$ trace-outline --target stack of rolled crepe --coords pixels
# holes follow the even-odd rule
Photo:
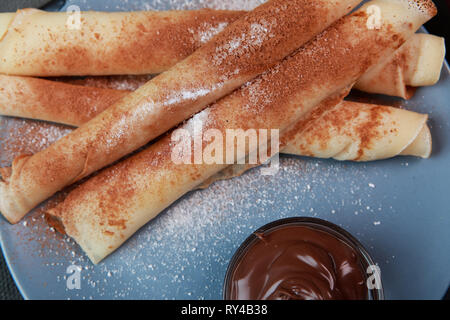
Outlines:
[[[114,162],[141,147],[203,109],[211,103],[226,95],[273,66],[349,11],[358,4],[359,0],[340,0],[336,1],[320,0],[312,2],[308,0],[271,0],[238,19],[188,57],[154,78],[134,92],[126,96],[86,123],[45,150],[30,156],[23,156],[15,159],[10,170],[4,170],[4,180],[0,182],[0,211],[10,221],[15,223],[38,204],[66,186]]]
[[[377,1],[388,13],[384,17],[385,25],[378,31],[366,31],[365,21],[367,17],[364,13],[365,7],[342,20],[272,69],[193,117],[182,128],[193,133],[195,125],[201,123],[204,130],[215,128],[223,132],[227,128],[279,128],[283,135],[317,106],[324,108],[335,106],[342,98],[341,94],[363,74],[370,65],[374,65],[387,55],[391,55],[404,39],[409,37],[426,18],[422,13],[414,15],[414,6],[405,7],[400,3]],[[118,247],[138,229],[181,196],[225,168],[225,164],[208,164],[176,165],[171,160],[173,143],[170,135],[161,139],[143,151],[112,167],[103,171],[70,193],[65,201],[49,212],[62,228],[81,245],[93,262],[98,262]],[[412,28],[402,28],[412,15],[417,17]],[[379,42],[380,38],[389,40]],[[388,29],[388,24],[395,28]],[[349,53],[353,59],[348,59]]]
[[[382,8],[383,16],[381,29],[367,30],[366,5],[353,14],[342,19],[313,40],[248,84],[232,93],[198,114],[181,127],[187,130],[193,130],[194,124],[200,122],[205,130],[211,128],[222,130],[226,128],[279,128],[287,144],[283,151],[289,153],[363,161],[403,154],[429,155],[431,144],[425,116],[402,110],[385,107],[340,102],[350,86],[368,71],[372,73],[376,66],[383,65],[400,45],[416,31],[420,25],[435,14],[433,3],[425,1],[387,1],[380,0],[369,3]],[[219,164],[175,165],[170,161],[172,144],[168,135],[136,155],[102,172],[73,191],[66,200],[51,212],[68,234],[75,238],[94,262],[98,262],[115,249],[144,224],[182,195],[227,167]],[[30,166],[25,173],[20,172],[34,157],[25,160],[19,159],[12,170],[4,170],[5,180],[2,184],[2,208],[11,209],[11,218],[16,219],[29,209],[30,203],[23,204],[30,183],[40,181]],[[76,150],[66,151],[75,146],[70,140],[96,142],[89,139],[90,129],[79,130],[64,144],[55,144],[53,151],[66,152],[64,159],[74,160],[70,157]],[[137,111],[154,111],[154,101],[135,93],[137,100],[126,97],[121,99],[112,115],[132,111],[119,108],[125,103],[146,102]],[[61,115],[53,120],[80,125],[94,115],[95,111],[84,119]],[[84,170],[76,176],[67,178],[70,182],[88,174],[96,169],[89,169],[89,156],[85,155]],[[103,112],[87,124],[101,124],[108,120],[108,113]],[[371,126],[369,143],[361,128],[366,128],[369,121]],[[149,91],[136,91],[142,93],[152,93],[165,82],[157,82]],[[352,120],[352,126],[337,125],[342,118]],[[46,162],[37,156],[36,164],[40,163],[48,168],[52,160]],[[21,195],[18,203],[10,203],[12,194]],[[397,120],[407,119],[404,126],[398,126]],[[123,129],[122,121],[123,117],[118,117],[118,126]],[[100,160],[105,166],[112,157]],[[83,88],[91,93],[99,89]],[[179,112],[179,107],[168,111]],[[220,55],[214,58],[227,60]],[[387,143],[394,138],[397,143]],[[117,141],[113,141],[114,146],[120,146]],[[192,92],[188,92],[192,101]],[[61,185],[69,182],[55,183]],[[107,151],[115,152],[114,148]]]

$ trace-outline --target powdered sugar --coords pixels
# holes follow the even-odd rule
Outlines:
[[[268,0],[188,0],[126,0],[113,0],[103,4],[102,2],[100,7],[95,1],[81,0],[70,0],[66,2],[65,8],[72,4],[80,6],[82,10],[95,10],[118,11],[153,10],[166,10],[170,9],[175,10],[190,10],[204,8],[227,10],[251,10]]]
[[[222,23],[221,23],[217,26],[213,26],[209,23],[204,25],[201,29],[201,30],[205,30],[199,33],[194,30],[190,29],[189,32],[193,34],[195,38],[195,40],[201,43],[206,43],[211,40],[214,36],[224,30],[228,25],[229,24],[224,22]]]
[[[5,166],[10,165],[13,159],[19,155],[28,154],[32,154],[44,149],[57,140],[70,132],[74,129],[67,126],[38,121],[14,118],[6,118],[0,117],[0,166]]]

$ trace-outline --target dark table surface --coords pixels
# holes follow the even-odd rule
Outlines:
[[[429,32],[446,38],[446,44],[447,48],[450,48],[449,44],[450,38],[450,0],[434,0],[439,10],[438,16],[428,23],[425,26]],[[23,299],[15,284],[8,269],[3,256],[0,251],[0,300],[16,300]],[[0,12],[4,12],[13,11],[19,8],[32,7],[39,7],[46,4],[51,8],[57,7],[63,4],[64,0],[19,0],[15,1],[0,1]],[[450,300],[450,289],[444,298]],[[447,50],[447,61],[449,61],[450,50]]]
[[[0,254],[0,300],[18,300],[23,299],[15,284],[10,274],[2,254]]]

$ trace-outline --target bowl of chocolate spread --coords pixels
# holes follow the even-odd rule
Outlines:
[[[367,270],[373,270],[374,262],[366,250],[351,234],[339,227],[329,222],[314,218],[289,218],[276,221],[262,227],[249,236],[239,248],[231,260],[226,274],[224,288],[224,300],[383,300],[382,280],[378,277],[376,287],[369,284],[371,274]]]

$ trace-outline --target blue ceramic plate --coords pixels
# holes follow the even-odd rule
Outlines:
[[[380,96],[376,97],[377,102],[400,104],[411,110],[430,114],[430,124],[434,141],[434,151],[431,159],[425,160],[406,157],[364,164],[346,163],[297,157],[281,157],[281,171],[274,177],[262,176],[257,168],[236,179],[216,183],[206,190],[189,193],[147,225],[101,264],[94,266],[73,241],[47,229],[40,210],[35,210],[22,223],[12,226],[0,217],[0,237],[2,248],[14,278],[23,296],[30,299],[221,299],[225,273],[230,259],[243,240],[253,231],[263,225],[280,218],[302,216],[318,217],[335,223],[349,231],[362,242],[380,266],[387,299],[441,299],[450,283],[450,78],[449,68],[445,66],[439,83],[432,87],[419,89],[414,98],[408,102]],[[62,11],[73,3],[85,10],[189,9],[218,4],[223,8],[238,9],[243,0],[212,1],[158,0],[119,1],[73,0],[64,4]],[[3,142],[24,124],[23,120],[0,118],[0,137]],[[81,267],[81,289],[71,289],[67,285],[73,265]],[[0,156],[3,166],[9,161],[11,156],[3,146]],[[53,139],[60,128],[47,126],[43,133],[50,133]],[[247,10],[252,1],[245,1]]]

